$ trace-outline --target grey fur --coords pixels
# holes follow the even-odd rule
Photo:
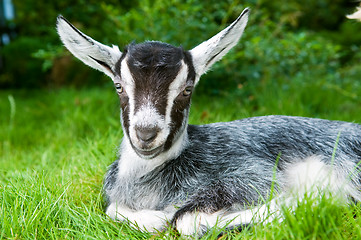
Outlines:
[[[193,204],[195,209],[201,209],[207,212],[214,212],[237,203],[246,206],[257,203],[261,196],[267,199],[273,179],[273,170],[278,158],[277,171],[279,185],[287,189],[287,183],[283,173],[290,164],[300,161],[314,155],[322,156],[326,164],[331,164],[333,151],[337,145],[335,158],[333,163],[337,168],[338,173],[343,176],[347,176],[352,173],[352,183],[355,189],[360,189],[360,169],[358,164],[361,159],[361,126],[357,124],[335,121],[299,117],[281,116],[265,116],[251,118],[225,123],[217,123],[199,126],[189,125],[188,129],[189,143],[178,158],[169,160],[143,176],[130,179],[115,179],[114,175],[117,171],[117,160],[111,167],[105,180],[105,193],[111,199],[115,199],[136,210],[145,209],[161,210],[171,205]],[[227,199],[218,196],[220,201],[212,202],[214,189],[220,186],[228,193]],[[361,201],[360,194],[355,191],[359,194],[350,195],[354,200]],[[155,194],[158,199],[153,200]]]

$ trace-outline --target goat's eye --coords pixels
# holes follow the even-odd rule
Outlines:
[[[183,91],[183,96],[190,96],[192,92],[192,89],[194,89],[190,86],[186,87]]]
[[[118,93],[122,93],[123,92],[123,88],[121,84],[120,83],[116,83],[115,86],[116,89]]]

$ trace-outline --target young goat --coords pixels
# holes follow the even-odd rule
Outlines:
[[[239,41],[248,20],[249,10],[245,9],[233,23],[218,34],[189,51],[163,43],[154,41],[128,45],[122,53],[116,46],[111,47],[101,44],[82,33],[60,15],[57,21],[57,29],[61,39],[70,52],[86,64],[107,74],[113,81],[120,99],[122,124],[124,135],[121,145],[118,159],[110,167],[104,180],[104,191],[108,203],[106,214],[116,220],[128,220],[140,228],[147,231],[162,230],[169,223],[184,235],[201,234],[210,227],[233,227],[267,219],[272,213],[273,219],[280,211],[280,203],[285,204],[292,209],[292,199],[298,199],[308,192],[326,191],[333,195],[340,196],[343,201],[361,201],[360,187],[361,183],[359,163],[361,159],[361,125],[344,122],[286,116],[267,116],[250,118],[236,121],[196,126],[187,124],[192,93],[200,78],[214,63],[220,59]],[[267,199],[273,187],[279,195],[267,204],[260,204],[260,199]]]

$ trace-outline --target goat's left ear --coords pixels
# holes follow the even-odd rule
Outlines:
[[[222,58],[230,49],[236,45],[242,35],[247,23],[250,10],[246,8],[235,21],[226,28],[208,40],[200,44],[191,50],[190,50],[193,60],[193,62],[198,79],[203,74],[216,62]]]
[[[82,62],[91,67],[101,71],[113,79],[114,79],[115,75],[115,66],[117,62],[121,57],[122,53],[117,46],[110,47],[100,43],[94,40],[81,32],[70,23],[63,17],[59,16],[57,19],[57,30],[60,37],[62,41],[68,50],[76,57],[82,61]]]

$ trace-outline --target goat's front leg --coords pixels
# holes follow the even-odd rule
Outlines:
[[[119,205],[115,203],[111,203],[107,208],[106,213],[109,217],[115,220],[124,221],[128,221],[141,230],[151,232],[155,232],[160,231],[166,228],[166,224],[168,220],[174,213],[170,213],[165,211],[147,210],[143,210],[135,211],[128,208],[124,206]]]
[[[281,204],[288,208],[292,208],[291,202],[293,198],[284,198],[281,196],[276,198],[265,204],[248,209],[230,212],[225,209],[210,213],[198,211],[190,205],[181,207],[175,214],[171,222],[174,227],[183,235],[195,235],[202,236],[209,228],[216,227],[220,229],[224,228],[228,229],[232,229],[236,228],[241,229],[255,223],[265,223],[273,221],[275,218],[282,222],[281,208]]]
[[[213,213],[209,213],[197,211],[187,212],[180,214],[176,213],[172,221],[173,226],[183,235],[196,236],[201,236],[206,233],[207,230],[211,228],[216,227],[219,229],[227,228],[228,229],[240,228],[248,226],[252,221],[255,216],[254,211],[248,210],[241,211],[230,214],[227,214],[226,211],[221,210]]]
[[[213,213],[211,214],[197,211],[193,211],[191,212],[187,212],[179,216],[173,218],[172,223],[172,224],[182,235],[186,235],[190,236],[194,235],[201,236],[210,228],[217,225],[217,223],[219,219],[219,217],[217,213]]]

